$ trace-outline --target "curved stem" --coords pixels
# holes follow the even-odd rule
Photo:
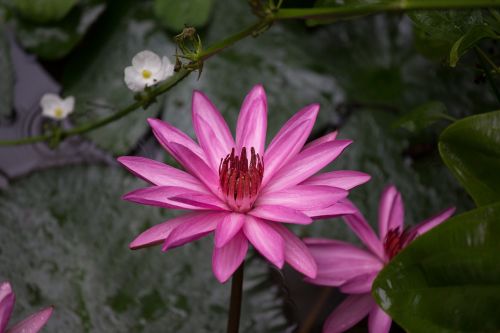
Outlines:
[[[244,261],[240,266],[234,274],[232,278],[230,304],[227,326],[227,333],[238,333],[239,329],[240,317],[241,311],[242,293],[242,289],[244,274]]]

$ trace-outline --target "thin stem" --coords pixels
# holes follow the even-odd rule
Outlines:
[[[485,73],[487,79],[493,92],[496,97],[498,102],[500,103],[500,93],[492,77],[488,68],[487,67],[486,62],[491,61],[487,55],[478,47],[475,47],[474,50],[480,62],[481,66]],[[497,67],[493,62],[493,67],[495,71],[497,71]]]
[[[325,287],[322,291],[316,302],[311,310],[303,322],[298,329],[297,333],[310,333],[317,319],[324,307],[327,301],[331,295],[334,289]]]
[[[452,1],[446,0],[408,0],[404,1],[396,1],[385,3],[344,5],[344,6],[333,7],[296,9],[281,9],[272,17],[276,20],[293,19],[309,19],[314,18],[318,19],[322,18],[329,19],[342,18],[340,19],[353,18],[362,15],[374,14],[382,12],[396,12],[418,10],[455,9],[493,7],[500,7],[500,1],[496,0],[456,0]]]
[[[244,261],[234,274],[232,278],[231,291],[230,302],[229,315],[227,325],[227,333],[238,333],[239,329],[240,318],[241,310],[242,294],[242,290],[244,274]]]

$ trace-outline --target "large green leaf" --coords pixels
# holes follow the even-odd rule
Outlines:
[[[390,262],[379,275],[373,284],[372,293],[381,307],[397,322],[409,332],[496,332],[500,330],[500,314],[498,306],[500,302],[500,266],[497,261],[500,250],[500,203],[473,210],[451,219],[417,239]]]
[[[457,122],[448,127],[441,135],[439,144],[439,148],[441,156],[448,167],[470,194],[478,206],[484,205],[500,200],[500,111],[496,111],[489,113],[468,117]]]
[[[113,113],[118,109],[134,102],[134,93],[128,89],[124,82],[124,68],[129,66],[134,55],[143,50],[148,49],[160,54],[169,56],[175,53],[175,47],[155,24],[151,18],[151,8],[146,4],[129,1],[127,2],[117,2],[110,6],[96,27],[99,32],[99,36],[92,36],[90,46],[70,59],[63,79],[64,95],[75,95],[77,123],[90,122]],[[86,135],[100,146],[118,155],[127,153],[138,141],[145,134],[147,126],[146,118],[154,117],[163,100],[160,96],[157,102],[145,110],[139,110],[103,128],[91,132]]]
[[[73,7],[77,2],[77,0],[14,0],[15,7],[21,15],[31,21],[41,23],[45,23],[62,19]]]
[[[173,214],[162,209],[131,204],[120,199],[124,193],[145,184],[121,170],[111,167],[72,167],[39,173],[12,184],[12,188],[0,194],[0,281],[10,280],[15,290],[17,299],[13,322],[47,305],[54,304],[55,311],[45,330],[52,333],[110,332],[223,332],[226,325],[230,284],[221,285],[214,277],[211,268],[212,236],[163,254],[159,246],[148,250],[132,251],[126,246],[136,235],[150,226],[171,218]],[[282,300],[277,297],[277,285],[269,283],[267,263],[255,259],[246,264],[245,287],[241,332],[283,332],[287,322],[281,311]],[[258,288],[265,284],[264,291]]]
[[[179,32],[186,26],[191,26],[200,27],[206,24],[210,15],[213,5],[214,0],[185,0],[181,1],[173,0],[155,0],[155,4],[154,7],[156,15],[162,24],[169,29],[173,30],[175,32]]]
[[[498,39],[499,37],[489,26],[485,25],[479,25],[472,28],[465,34],[453,44],[450,52],[449,61],[451,67],[455,67],[461,57],[471,48],[482,39],[487,38]]]

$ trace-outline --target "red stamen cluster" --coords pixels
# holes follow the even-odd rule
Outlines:
[[[263,160],[259,155],[255,153],[255,149],[251,147],[250,162],[247,157],[246,147],[242,147],[240,156],[235,155],[235,148],[221,161],[219,168],[219,178],[221,190],[225,196],[227,204],[236,211],[245,212],[251,209],[254,202],[258,195],[264,172],[264,165]]]
[[[405,230],[401,231],[399,227],[388,230],[383,243],[386,256],[390,260],[396,255],[415,238],[416,234],[411,230]]]

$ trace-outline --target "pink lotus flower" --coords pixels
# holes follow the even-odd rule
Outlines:
[[[446,220],[453,214],[455,208],[450,208],[408,229],[403,229],[404,209],[401,195],[394,186],[388,186],[383,192],[379,207],[378,223],[379,227],[379,239],[359,211],[354,214],[345,216],[344,220],[366,246],[368,250],[364,250],[342,241],[322,239],[305,239],[306,243],[318,265],[318,272],[316,278],[308,278],[309,282],[320,285],[339,287],[342,292],[350,295],[333,311],[324,324],[323,332],[327,333],[342,332],[347,330],[363,319],[367,315],[369,315],[369,333],[384,333],[389,332],[392,320],[375,302],[370,293],[373,281],[384,266],[402,249],[410,243],[417,237]]]
[[[339,215],[353,212],[352,207],[339,202],[348,195],[348,189],[368,181],[370,177],[363,173],[352,171],[337,171],[314,175],[337,157],[352,141],[335,139],[337,133],[331,133],[304,146],[314,124],[319,108],[317,104],[307,106],[296,114],[284,125],[265,150],[267,123],[267,100],[263,87],[255,86],[244,100],[238,120],[235,141],[221,114],[203,93],[194,91],[192,102],[192,119],[198,143],[168,123],[155,119],[148,119],[154,134],[163,147],[184,167],[185,172],[147,158],[127,156],[118,159],[129,171],[154,185],[126,194],[123,199],[142,204],[192,211],[186,214],[152,227],[141,234],[129,246],[133,249],[163,243],[163,250],[171,249],[215,232],[215,244],[212,261],[214,274],[220,282],[225,282],[241,264],[248,250],[248,241],[270,262],[281,269],[285,262],[309,277],[316,277],[316,264],[304,243],[285,227],[283,223],[308,225],[313,219]]]
[[[12,290],[10,283],[4,281],[0,286],[0,333],[36,333],[42,328],[51,316],[53,309],[52,307],[46,308],[30,316],[8,329],[6,328],[14,307],[15,301],[15,295]]]

